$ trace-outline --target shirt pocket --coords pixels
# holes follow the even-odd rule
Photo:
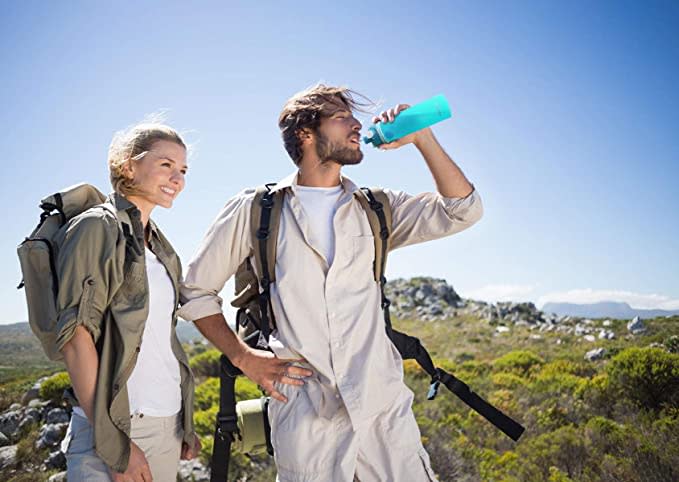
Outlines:
[[[358,236],[353,236],[352,243],[353,253],[350,268],[351,275],[354,280],[358,280],[365,281],[374,280],[374,268],[375,252],[374,237],[371,235],[362,235]]]
[[[120,292],[126,301],[132,304],[138,304],[143,301],[145,293],[145,286],[146,270],[144,264],[136,261],[131,261],[126,268],[124,272],[124,278],[120,288]]]

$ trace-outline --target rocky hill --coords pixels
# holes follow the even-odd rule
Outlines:
[[[406,382],[415,394],[414,410],[435,471],[441,481],[475,482],[482,480],[565,482],[623,481],[634,482],[679,480],[679,321],[679,317],[648,320],[562,316],[542,312],[531,303],[487,303],[462,298],[444,280],[428,278],[391,280],[388,287],[393,323],[398,329],[419,337],[439,365],[452,372],[495,405],[522,423],[527,429],[519,443],[513,443],[446,390],[433,401],[425,400],[430,381],[413,362],[405,362]],[[71,410],[61,401],[60,392],[68,381],[64,373],[37,380],[24,373],[1,385],[4,403],[0,408],[0,480],[27,481],[63,480],[64,457],[60,446]],[[201,343],[186,344],[197,380],[195,425],[204,445],[202,460],[182,465],[182,480],[209,480],[208,463],[218,399],[218,353]],[[271,480],[276,476],[270,457],[234,455],[229,479],[246,482]],[[6,348],[4,362],[12,364],[8,354],[22,352],[21,327],[11,327],[14,343]],[[251,382],[240,378],[236,386],[240,398],[257,398],[259,392]],[[39,365],[38,371],[51,369]]]

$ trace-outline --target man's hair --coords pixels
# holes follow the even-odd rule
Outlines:
[[[278,124],[280,128],[285,149],[295,164],[298,165],[302,158],[301,135],[303,129],[309,129],[316,133],[322,118],[332,116],[337,110],[344,109],[368,113],[375,104],[363,95],[351,90],[344,86],[335,87],[319,83],[292,96],[285,104],[279,118]]]

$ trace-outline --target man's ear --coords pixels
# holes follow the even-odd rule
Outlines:
[[[297,130],[296,134],[302,145],[306,145],[312,141],[313,137],[313,132],[311,129],[307,128],[303,128]]]

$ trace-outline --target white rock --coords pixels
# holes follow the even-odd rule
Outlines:
[[[9,446],[0,448],[0,470],[14,465],[16,463],[17,445],[13,445]]]
[[[591,350],[586,353],[585,358],[586,360],[591,361],[595,361],[601,359],[606,354],[606,350],[603,348],[596,348],[598,349]]]
[[[646,331],[646,327],[641,319],[637,316],[632,319],[627,325],[628,331],[635,335],[640,334]]]

